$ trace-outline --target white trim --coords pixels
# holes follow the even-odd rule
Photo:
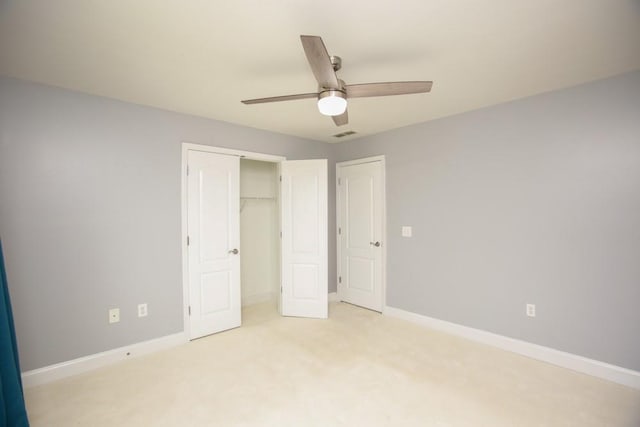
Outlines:
[[[339,300],[337,292],[329,292],[328,297],[328,301],[331,302],[338,302],[341,300]]]
[[[187,336],[183,333],[179,333],[159,338],[134,344],[52,365],[22,373],[22,381],[25,388],[37,386],[90,371],[102,367],[110,365],[123,360],[148,354],[180,345],[188,342]]]
[[[381,161],[384,163],[385,159],[385,155],[380,155],[378,156],[374,156],[358,159],[348,161],[344,161],[336,163],[336,166],[349,166],[367,163],[373,163],[371,162]]]
[[[477,329],[406,311],[397,308],[386,306],[383,311],[384,315],[405,320],[433,329],[492,346],[572,370],[637,389],[640,389],[640,372],[595,360],[543,346],[500,335]]]
[[[337,162],[335,166],[336,176],[335,188],[336,206],[336,255],[337,259],[336,268],[336,284],[337,290],[336,294],[337,301],[341,301],[339,295],[341,287],[337,277],[341,275],[341,251],[340,236],[338,233],[338,227],[340,227],[340,191],[339,187],[340,173],[342,167],[381,161],[381,200],[382,210],[381,214],[382,230],[382,246],[381,287],[381,306],[384,311],[386,304],[387,280],[387,245],[388,241],[386,220],[387,216],[386,189],[386,160],[384,155],[380,155],[347,161]]]
[[[381,177],[382,183],[381,187],[382,205],[382,240],[383,238],[382,253],[381,281],[382,287],[382,304],[381,306],[383,310],[386,305],[387,279],[387,249],[388,245],[387,224],[386,182],[386,160],[384,155],[380,156],[370,158],[372,159],[379,159],[381,162]]]
[[[248,159],[255,160],[273,162],[279,162],[287,159],[283,156],[254,152],[217,147],[192,143],[184,142],[182,144],[183,160],[186,150],[193,150],[206,152],[220,154],[235,156]]]
[[[183,305],[183,325],[185,336],[190,337],[191,335],[189,313],[189,306],[190,302],[189,289],[187,231],[188,231],[187,216],[187,209],[188,205],[187,194],[187,171],[188,151],[191,150],[237,156],[243,158],[254,160],[273,162],[280,162],[287,159],[283,156],[238,150],[198,144],[187,142],[182,142],[181,177],[181,240],[182,262]]]

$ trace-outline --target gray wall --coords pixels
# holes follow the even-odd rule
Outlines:
[[[0,77],[0,232],[3,242],[23,370],[29,370],[138,342],[183,331],[180,236],[180,198],[181,141],[287,156],[288,159],[327,158],[333,167],[330,145],[130,104]],[[107,324],[107,310],[112,307],[121,308],[121,323]],[[149,316],[143,319],[135,318],[136,308],[139,302],[148,302]],[[335,211],[333,168],[329,173],[330,211]],[[335,290],[335,252],[330,251],[330,286]],[[330,215],[330,249],[335,247],[334,217]]]
[[[338,161],[383,154],[387,159],[388,291],[387,305],[561,350],[640,371],[640,71],[621,76],[381,134],[334,147]],[[525,303],[536,303],[537,318],[525,317]],[[401,225],[413,225],[414,238],[400,237]]]
[[[329,158],[330,212],[334,212],[334,159],[345,160],[385,153],[387,159],[388,305],[555,348],[640,371],[640,341],[636,338],[640,316],[640,152],[640,71],[622,76],[332,146],[215,121],[197,118],[0,77],[0,223],[23,366],[27,370],[182,331],[180,231],[180,142],[184,141],[301,158]],[[335,225],[330,214],[330,290],[335,290]],[[114,326],[106,324],[107,308],[120,306],[122,321]],[[150,315],[142,320],[134,317],[136,304],[147,301]],[[536,303],[538,315],[534,320],[524,316],[524,304]],[[413,225],[414,238],[400,238],[400,226]]]

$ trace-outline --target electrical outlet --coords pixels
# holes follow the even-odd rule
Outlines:
[[[526,304],[526,315],[529,317],[536,317],[536,309],[535,304]]]
[[[120,321],[120,313],[119,308],[114,308],[109,310],[109,323],[116,323]]]
[[[148,315],[147,304],[145,303],[141,304],[138,304],[138,317],[145,317]]]

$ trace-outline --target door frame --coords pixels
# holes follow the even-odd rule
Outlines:
[[[386,211],[386,161],[384,155],[375,156],[351,160],[349,161],[337,162],[335,166],[336,176],[335,183],[336,187],[335,191],[336,203],[336,248],[337,262],[336,267],[337,273],[336,282],[337,296],[339,301],[341,301],[341,287],[337,280],[341,275],[341,236],[339,233],[341,221],[340,215],[341,209],[339,181],[341,168],[344,167],[381,161],[381,211],[382,234],[381,275],[381,309],[383,314],[386,307],[387,289],[387,247],[388,243],[387,234]]]
[[[184,334],[187,340],[191,340],[191,331],[189,317],[189,304],[190,306],[188,255],[187,237],[188,227],[188,201],[187,197],[188,187],[187,173],[188,151],[192,150],[225,155],[235,156],[248,159],[278,163],[287,159],[283,156],[247,151],[183,142],[181,149],[182,153],[181,158],[181,241],[182,265],[183,307],[183,324]]]

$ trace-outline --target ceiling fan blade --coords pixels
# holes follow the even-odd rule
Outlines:
[[[321,37],[315,36],[302,35],[300,36],[305,53],[314,75],[320,86],[320,87],[330,89],[340,89],[340,84],[335,73],[330,57],[322,40]]]
[[[347,94],[347,98],[364,97],[384,96],[408,94],[430,92],[433,82],[431,81],[408,81],[406,82],[390,82],[374,83],[347,85],[345,87]]]
[[[336,126],[342,126],[347,124],[348,122],[348,112],[346,109],[343,114],[335,116],[331,116]]]
[[[289,95],[272,97],[245,100],[240,101],[245,104],[255,104],[264,103],[285,101],[303,99],[313,98],[317,98],[319,94],[315,93],[310,93]]]

